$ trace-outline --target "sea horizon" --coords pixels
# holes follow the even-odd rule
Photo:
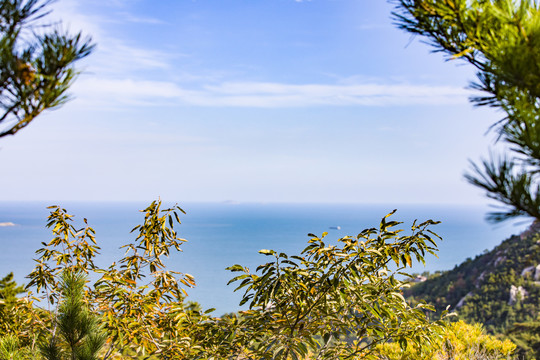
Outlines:
[[[408,230],[415,219],[422,221],[430,219],[442,222],[430,228],[444,239],[438,243],[439,249],[438,257],[426,256],[426,266],[414,265],[410,272],[448,270],[468,258],[472,258],[497,245],[511,235],[520,233],[527,227],[527,223],[491,225],[484,220],[485,213],[490,208],[484,205],[434,204],[393,204],[291,203],[227,202],[185,202],[177,204],[188,214],[181,216],[182,224],[176,227],[180,237],[189,240],[182,247],[183,253],[174,254],[166,261],[168,268],[194,275],[197,285],[195,289],[187,289],[189,301],[197,301],[205,308],[216,308],[216,315],[241,309],[238,305],[242,293],[233,293],[234,285],[225,285],[233,276],[225,268],[237,263],[254,269],[267,260],[257,251],[265,247],[285,252],[290,255],[297,254],[306,246],[309,232],[318,235],[327,231],[330,242],[346,235],[356,235],[365,228],[378,227],[381,218],[393,210],[398,209],[391,219],[403,221],[400,228]],[[41,201],[0,201],[0,223],[13,223],[13,226],[0,226],[0,237],[4,250],[0,256],[0,277],[13,271],[18,282],[25,282],[24,276],[30,272],[33,266],[34,252],[41,246],[41,242],[47,242],[53,237],[45,225],[49,211],[46,206],[59,205],[75,216],[75,227],[82,227],[82,218],[87,218],[89,225],[96,230],[96,238],[102,250],[96,262],[100,267],[105,267],[122,256],[119,246],[135,239],[130,230],[142,221],[143,215],[138,211],[150,204],[139,201],[96,201],[92,202],[76,201],[49,202]],[[164,202],[165,208],[175,202]]]

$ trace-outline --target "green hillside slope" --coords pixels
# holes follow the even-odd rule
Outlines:
[[[477,256],[473,259],[468,259],[454,269],[432,275],[425,281],[417,283],[405,292],[406,296],[424,300],[436,306],[437,310],[444,310],[449,304],[451,310],[458,314],[458,318],[470,323],[482,323],[490,333],[502,333],[512,328],[515,323],[520,323],[538,320],[540,304],[540,226],[536,224],[519,236],[514,236],[504,241],[493,250]]]

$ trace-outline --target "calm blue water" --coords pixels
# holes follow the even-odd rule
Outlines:
[[[188,291],[190,299],[199,302],[206,308],[215,307],[217,315],[237,309],[242,294],[233,292],[234,288],[226,285],[232,274],[224,268],[238,263],[253,269],[265,261],[265,257],[256,253],[263,248],[275,249],[290,254],[297,253],[305,247],[308,233],[320,234],[324,231],[329,231],[329,238],[334,239],[348,235],[355,235],[365,228],[378,226],[381,218],[396,207],[399,211],[393,216],[394,220],[404,221],[403,228],[407,230],[414,219],[423,220],[431,219],[443,222],[431,229],[444,238],[439,247],[439,258],[427,257],[426,267],[416,266],[412,270],[418,272],[450,269],[468,257],[474,257],[485,249],[491,249],[509,236],[521,232],[527,224],[494,227],[483,220],[487,207],[414,205],[389,206],[383,205],[273,204],[229,204],[187,203],[179,205],[188,213],[181,217],[182,223],[177,229],[181,237],[189,241],[183,245],[183,253],[172,255],[167,263],[170,269],[192,274],[197,282],[197,287]],[[52,237],[45,225],[48,214],[45,203],[30,202],[24,203],[0,202],[0,222],[13,222],[17,226],[0,228],[0,277],[13,270],[18,282],[25,283],[24,276],[33,269],[34,251],[40,247],[40,243],[49,241]],[[97,262],[101,266],[107,266],[122,256],[119,246],[135,238],[129,231],[143,220],[143,214],[137,211],[146,207],[141,203],[65,203],[59,204],[77,217],[81,226],[83,217],[87,218],[90,225],[96,230],[98,243],[103,250]],[[341,230],[330,230],[329,227],[340,225]]]

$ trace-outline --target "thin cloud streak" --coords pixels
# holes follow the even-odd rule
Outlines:
[[[159,19],[149,17],[145,17],[135,16],[127,12],[120,12],[119,14],[122,18],[123,20],[134,23],[149,24],[165,24],[167,23]]]
[[[93,36],[98,46],[83,74],[72,89],[79,106],[100,106],[112,109],[121,109],[127,106],[163,106],[242,107],[274,108],[328,106],[392,106],[465,104],[470,92],[461,88],[419,84],[391,83],[387,80],[368,79],[364,78],[336,79],[334,84],[292,84],[272,82],[262,82],[226,80],[230,75],[222,76],[223,80],[214,79],[187,74],[192,77],[191,81],[163,79],[163,74],[157,78],[147,74],[145,79],[140,77],[141,71],[156,70],[165,74],[181,67],[177,60],[188,55],[182,54],[171,54],[160,50],[138,47],[125,40],[109,35],[102,26],[112,20],[108,17],[85,14],[79,11],[76,0],[63,0],[63,6],[57,8],[55,14],[70,20],[71,27],[82,29]],[[139,18],[123,11],[123,20],[127,21]],[[196,73],[206,73],[202,70]]]
[[[379,106],[438,105],[465,104],[471,92],[465,89],[445,86],[402,84],[379,84],[375,83],[355,84],[292,84],[261,82],[225,82],[220,84],[204,85],[198,88],[187,88],[173,82],[126,79],[107,79],[95,78],[81,78],[74,88],[74,93],[78,99],[79,104],[117,106],[125,105],[134,106],[163,105],[186,105],[206,107],[251,107],[272,108],[326,106]]]
[[[95,55],[94,62],[90,68],[91,71],[102,74],[128,74],[135,71],[157,69],[167,69],[171,67],[170,62],[171,55],[157,50],[145,49],[128,45],[120,40],[116,39],[108,39],[100,44]]]
[[[84,35],[90,35],[97,45],[96,49],[89,60],[89,65],[84,71],[112,75],[129,77],[132,72],[153,69],[166,69],[170,67],[173,59],[185,56],[184,54],[173,54],[163,51],[135,46],[129,42],[109,34],[104,27],[104,24],[116,22],[135,22],[153,24],[161,24],[156,20],[149,18],[138,18],[126,12],[122,12],[122,16],[117,18],[107,15],[84,14],[79,10],[77,1],[72,0],[64,0],[57,5],[51,15],[51,18],[63,23],[65,27],[74,32],[82,31]]]

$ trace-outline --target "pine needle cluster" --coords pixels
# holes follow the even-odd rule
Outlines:
[[[105,343],[107,337],[100,327],[98,319],[96,315],[92,314],[84,300],[84,290],[86,279],[83,274],[75,272],[65,271],[62,277],[61,287],[62,291],[62,299],[58,306],[53,332],[48,342],[44,343],[40,346],[40,352],[44,359],[49,360],[98,360],[98,354]]]
[[[472,163],[471,170],[464,177],[472,184],[484,190],[489,198],[496,200],[500,209],[487,215],[489,221],[498,222],[517,217],[526,216],[540,221],[540,4],[533,0],[396,0],[394,18],[400,28],[412,34],[421,36],[438,52],[444,53],[450,60],[459,59],[466,61],[477,69],[477,81],[470,86],[482,94],[470,98],[475,105],[493,107],[504,111],[505,117],[491,127],[497,134],[497,139],[505,144],[509,150],[504,155],[498,156],[493,155],[477,164]]]

